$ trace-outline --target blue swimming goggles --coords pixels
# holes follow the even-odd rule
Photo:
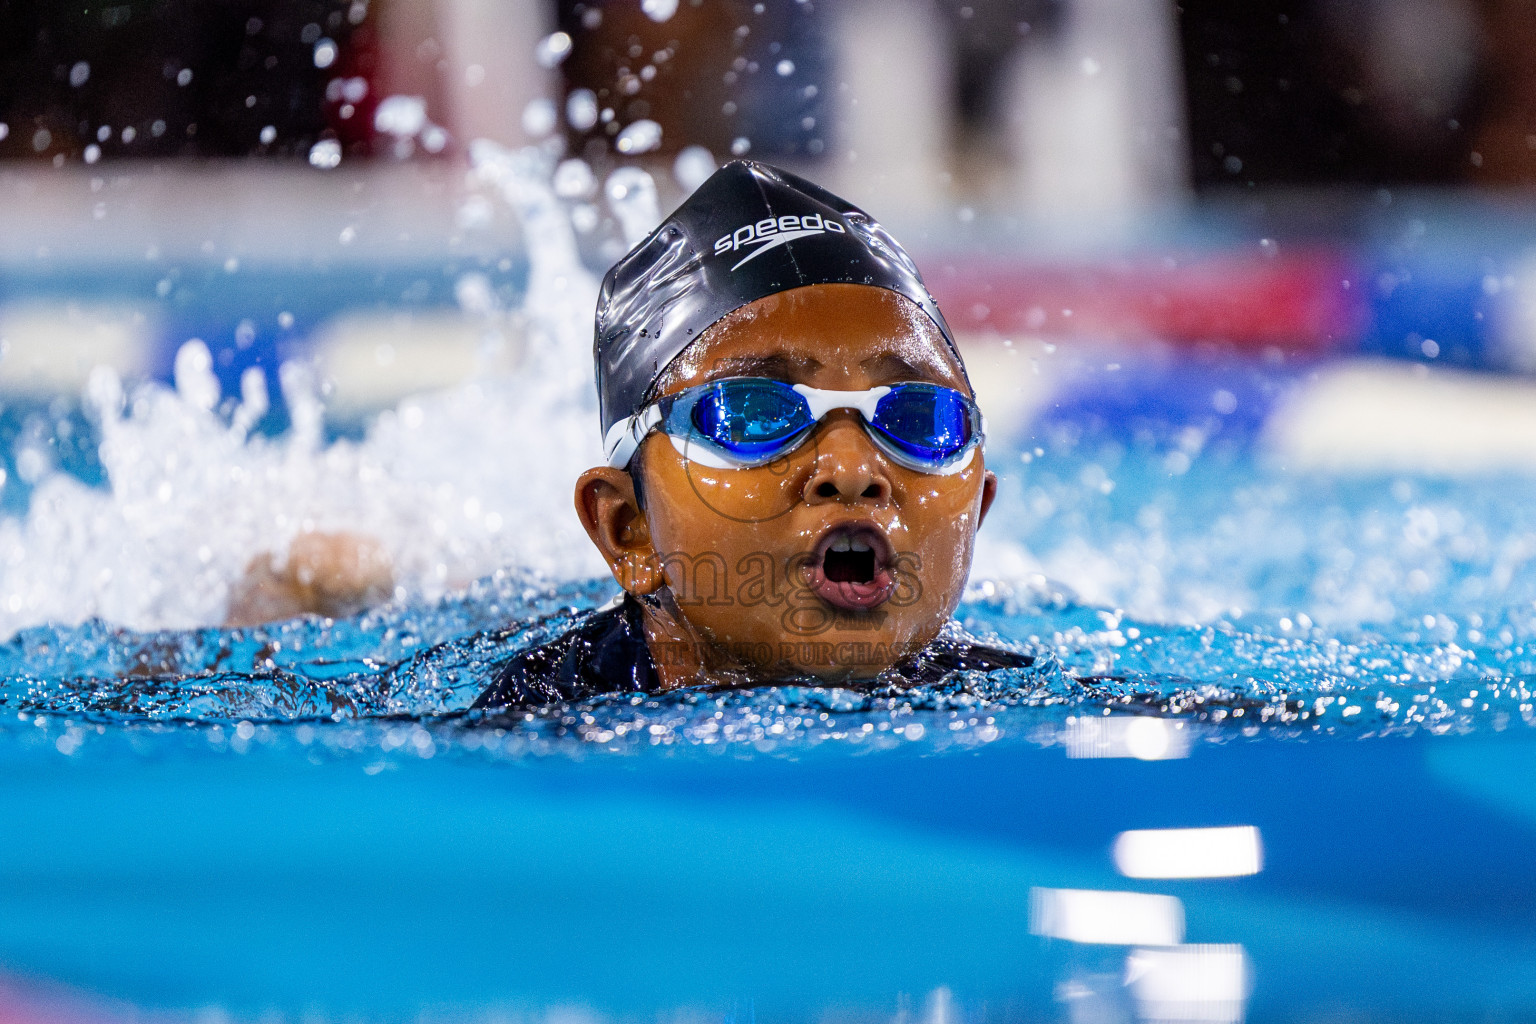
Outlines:
[[[870,439],[897,464],[919,472],[948,476],[966,468],[984,439],[984,420],[974,401],[949,387],[917,382],[881,386],[862,391],[823,390],[766,378],[743,377],[719,380],[661,398],[610,429],[604,441],[610,467],[625,468],[642,441],[653,429],[662,429],[685,458],[711,468],[736,469],[763,466],[787,455],[809,438],[816,424],[834,409],[858,410]]]

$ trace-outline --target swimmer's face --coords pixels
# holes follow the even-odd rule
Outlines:
[[[933,639],[957,605],[969,572],[975,533],[997,488],[979,451],[966,468],[951,475],[929,474],[899,466],[874,444],[854,410],[832,410],[802,445],[779,460],[758,468],[716,469],[691,459],[662,432],[647,437],[630,469],[642,476],[645,513],[629,525],[631,549],[609,554],[619,582],[637,594],[668,588],[680,616],[709,649],[704,664],[770,675],[809,675],[831,680],[870,677]],[[929,382],[971,393],[958,363],[935,326],[915,304],[891,291],[861,285],[812,285],[755,301],[712,327],[667,369],[657,389],[658,396],[728,377],[765,377],[826,390],[856,391],[907,381]],[[643,529],[645,544],[632,544]]]

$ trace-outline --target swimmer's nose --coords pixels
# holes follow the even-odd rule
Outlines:
[[[882,505],[891,500],[892,486],[874,447],[864,430],[857,413],[839,409],[829,414],[823,422],[818,435],[812,442],[815,447],[816,459],[814,470],[804,489],[804,501],[813,505],[832,501],[853,502],[862,501]]]

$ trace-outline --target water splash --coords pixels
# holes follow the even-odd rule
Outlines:
[[[1194,450],[1171,477],[1155,435],[1130,447],[1103,439],[1090,422],[1051,425],[1049,437],[995,438],[987,458],[1004,476],[961,615],[969,629],[1033,645],[1045,655],[1037,671],[872,694],[790,687],[560,706],[508,720],[461,716],[497,664],[610,594],[603,567],[568,508],[574,474],[599,460],[589,345],[597,281],[581,260],[566,203],[591,191],[590,170],[540,149],[511,151],[483,141],[472,146],[473,175],[520,218],[531,263],[527,297],[517,310],[503,309],[483,275],[463,274],[454,292],[492,349],[516,342],[526,354],[514,376],[484,371],[460,388],[413,397],[379,416],[360,440],[325,443],[325,405],[311,369],[286,363],[277,376],[292,426],[278,439],[251,433],[271,405],[261,370],[246,373],[239,396],[222,396],[206,345],[189,341],[175,358],[174,384],[128,387],[107,369],[93,373],[84,400],[100,438],[101,489],[51,466],[45,447],[21,438],[35,488],[27,515],[0,521],[0,675],[0,706],[24,717],[0,726],[78,750],[87,724],[246,723],[283,742],[279,726],[327,720],[326,742],[372,749],[485,750],[489,733],[506,753],[585,746],[740,745],[792,750],[823,742],[983,743],[1010,736],[1051,743],[1069,717],[1107,712],[1171,716],[1218,728],[1218,738],[1253,731],[1491,730],[1531,721],[1536,660],[1536,513],[1536,481],[1292,477],[1247,459]],[[393,560],[398,588],[391,604],[345,620],[308,619],[245,630],[220,630],[231,587],[258,553],[283,551],[301,530],[352,530],[377,538]],[[654,180],[627,167],[605,181],[605,198],[631,244],[659,220]]]
[[[694,144],[683,148],[678,154],[673,163],[673,178],[685,191],[690,193],[702,185],[717,168],[715,158],[706,147]]]
[[[621,167],[609,175],[604,190],[611,208],[621,224],[626,246],[631,247],[638,244],[655,229],[660,220],[655,182],[648,173],[637,167]]]
[[[268,405],[260,370],[244,377],[240,399],[222,400],[206,345],[189,341],[176,358],[174,390],[152,382],[126,390],[110,369],[93,373],[85,401],[98,430],[105,489],[91,488],[66,472],[41,472],[26,517],[0,520],[0,636],[37,623],[75,624],[96,617],[134,629],[188,629],[222,622],[233,586],[260,552],[284,552],[301,530],[351,530],[377,539],[393,561],[399,601],[430,600],[505,567],[565,580],[602,572],[602,566],[569,509],[569,495],[579,469],[601,461],[588,345],[597,282],[580,260],[569,219],[550,188],[551,160],[540,151],[513,152],[477,142],[474,175],[513,207],[524,225],[531,261],[528,299],[515,313],[498,308],[486,290],[461,280],[460,299],[497,344],[513,333],[527,354],[516,375],[481,374],[461,387],[409,399],[375,419],[362,440],[323,444],[325,411],[314,374],[304,363],[285,363],[278,377],[293,426],[276,440],[249,433]]]

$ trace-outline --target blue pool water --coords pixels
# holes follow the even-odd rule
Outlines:
[[[1499,567],[1529,526],[1528,480],[1298,479],[1237,457],[1170,479],[1123,450],[1110,494],[1094,483],[1115,438],[1085,435],[1072,450],[1040,457],[1010,478],[992,533],[1045,552],[1079,544],[1163,577],[1148,605],[1215,585],[1243,605],[1199,623],[1084,602],[1065,584],[1027,573],[989,583],[983,562],[960,618],[972,630],[1035,646],[1045,655],[1036,671],[894,695],[791,689],[615,701],[484,722],[460,716],[495,661],[608,596],[609,584],[548,584],[509,571],[439,601],[409,600],[346,621],[304,620],[256,629],[134,632],[100,623],[24,629],[4,647],[1,817],[13,825],[0,855],[0,958],[10,972],[177,1014],[216,1006],[240,1019],[317,1013],[326,1019],[486,1019],[570,1006],[600,1018],[641,1019],[663,1012],[722,1019],[749,1006],[766,1019],[883,1018],[943,987],[966,1020],[1057,1019],[1071,979],[1117,977],[1126,950],[1031,935],[1030,893],[1040,887],[1155,892],[1182,900],[1187,943],[1241,944],[1252,970],[1249,1020],[1306,1020],[1337,1012],[1390,1021],[1526,1016],[1536,1007],[1536,883],[1521,864],[1535,837],[1530,579]],[[1251,877],[1156,882],[1119,876],[1109,850],[1124,830],[1255,825],[1263,837],[1264,869]],[[1103,717],[1154,716],[1168,731],[1146,761],[1094,733]],[[1347,622],[1329,594],[1370,586],[1379,620]],[[1422,509],[1460,528],[1425,540]],[[1416,593],[1400,581],[1411,571],[1429,581]]]
[[[1105,354],[1057,352],[1058,395],[992,436],[986,458],[1003,482],[958,619],[973,632],[1035,649],[1036,667],[901,692],[795,688],[618,699],[489,718],[465,713],[495,663],[611,597],[567,511],[568,480],[592,444],[584,368],[535,363],[522,381],[485,377],[337,431],[299,380],[285,380],[279,418],[248,433],[236,404],[208,400],[195,364],[170,388],[93,379],[84,398],[8,407],[0,669],[0,1011],[111,1020],[964,1020],[1518,1020],[1536,1017],[1536,800],[1529,782],[1536,770],[1536,476],[1515,469],[1458,475],[1288,467],[1262,439],[1266,420],[1319,366],[1213,356]],[[230,581],[251,554],[312,526],[371,530],[390,546],[401,583],[392,602],[355,616],[231,630],[215,626]],[[1262,856],[1227,877],[1142,877],[1122,854],[1127,832],[1251,826]],[[525,312],[557,353],[581,352],[590,281],[536,248]],[[1041,910],[1067,890],[1116,894],[1110,941],[1090,942]],[[550,431],[548,453],[508,443],[533,421]],[[1125,893],[1168,897],[1142,928]],[[1163,953],[1185,958],[1171,974],[1145,967]],[[52,453],[44,470],[21,472],[35,449]],[[510,198],[536,224],[538,195]]]

